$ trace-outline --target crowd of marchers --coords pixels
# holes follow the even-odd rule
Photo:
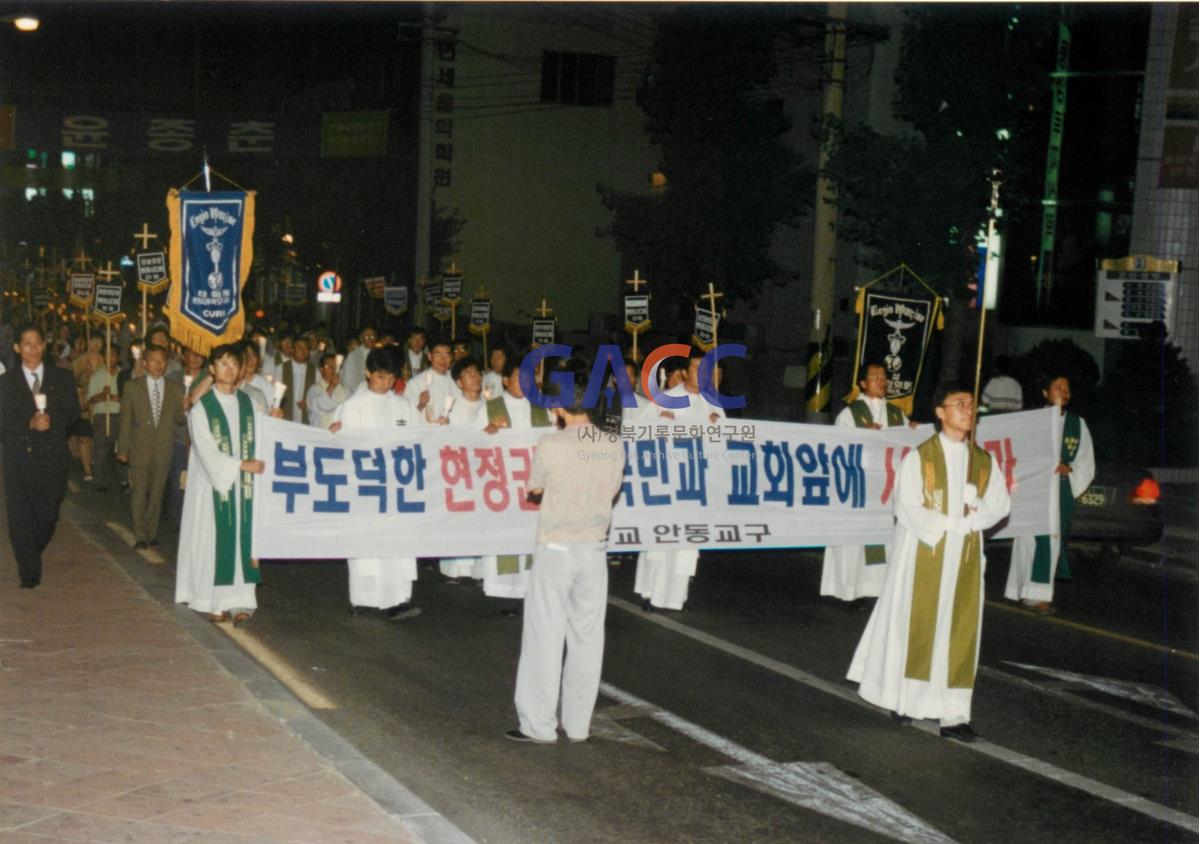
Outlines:
[[[495,434],[507,428],[546,428],[535,454],[529,489],[540,515],[533,555],[442,559],[437,564],[447,583],[477,582],[511,616],[523,613],[522,653],[515,698],[520,727],[508,735],[517,741],[554,742],[559,724],[571,740],[586,740],[599,683],[607,586],[606,539],[624,462],[619,442],[564,429],[666,418],[689,424],[715,424],[724,414],[699,388],[700,350],[659,369],[659,390],[688,402],[669,411],[643,396],[635,368],[628,366],[637,407],[583,407],[588,362],[567,359],[558,365],[576,374],[574,395],[562,395],[551,410],[529,401],[522,388],[519,356],[500,346],[481,362],[466,342],[434,338],[417,328],[402,343],[367,326],[339,352],[319,334],[252,331],[241,341],[214,346],[206,356],[174,343],[166,326],[152,325],[143,337],[116,344],[99,333],[73,338],[65,326],[51,337],[32,323],[14,329],[11,364],[0,378],[0,425],[10,538],[22,588],[37,588],[42,580],[42,554],[51,540],[73,461],[90,491],[128,497],[134,548],[156,547],[164,521],[178,528],[175,599],[212,620],[241,626],[252,620],[262,570],[250,551],[254,476],[266,468],[253,447],[260,419],[267,416],[337,432],[442,425]],[[972,389],[943,384],[932,403],[938,432],[904,458],[899,472],[893,540],[885,545],[826,549],[820,593],[856,606],[877,599],[848,673],[864,698],[892,712],[894,719],[937,718],[946,737],[973,741],[970,713],[983,608],[984,532],[1008,515],[1009,493],[990,456],[971,442],[977,411]],[[1062,413],[1060,534],[1016,540],[1006,596],[1048,613],[1055,579],[1064,576],[1071,505],[1090,483],[1095,466],[1087,424],[1069,412],[1070,382],[1058,374],[1046,380],[1043,398]],[[350,611],[408,620],[421,612],[412,599],[418,560],[400,557],[347,560]],[[647,611],[685,609],[698,551],[641,553],[634,587]],[[856,399],[837,416],[836,425],[874,429],[911,423],[887,398],[884,367],[864,365]],[[996,411],[1021,409],[1020,388],[1000,378],[987,385],[982,396]],[[578,445],[584,439],[617,452],[603,460],[581,458]]]

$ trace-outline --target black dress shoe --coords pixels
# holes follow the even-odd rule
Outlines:
[[[549,740],[539,739],[525,734],[518,729],[514,729],[505,732],[505,738],[516,742],[527,743],[550,744],[555,744],[557,740]]]
[[[889,713],[893,723],[900,726],[911,724],[912,718],[894,711]]]
[[[940,736],[968,743],[974,743],[979,737],[968,722],[956,726],[940,728]]]
[[[136,541],[133,547],[136,550],[145,549],[149,547],[148,543],[144,541]]]
[[[644,598],[641,603],[641,607],[645,612],[649,613],[654,611],[654,609],[649,598]]]
[[[148,546],[152,548],[157,547],[161,544],[157,539],[149,540]]]

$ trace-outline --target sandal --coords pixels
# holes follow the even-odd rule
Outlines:
[[[252,617],[250,613],[244,612],[238,612],[233,618],[233,623],[234,627],[241,627],[250,621]]]
[[[229,616],[228,612],[222,612],[220,613],[209,613],[206,617],[209,622],[216,623],[224,622],[229,620]]]

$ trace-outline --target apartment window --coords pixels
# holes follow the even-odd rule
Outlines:
[[[615,60],[614,56],[543,50],[542,65],[541,102],[588,106],[612,106],[614,89]]]

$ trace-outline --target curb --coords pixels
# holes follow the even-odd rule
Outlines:
[[[134,566],[133,552],[98,518],[68,498],[62,504],[62,515],[107,553],[120,570],[156,603],[163,606],[180,627],[199,643],[273,715],[332,765],[369,798],[400,821],[418,840],[427,844],[475,844],[474,840],[388,773],[364,756],[351,744],[318,718],[278,680],[227,636],[190,610],[175,606],[171,590],[153,582],[150,573],[139,556]]]

